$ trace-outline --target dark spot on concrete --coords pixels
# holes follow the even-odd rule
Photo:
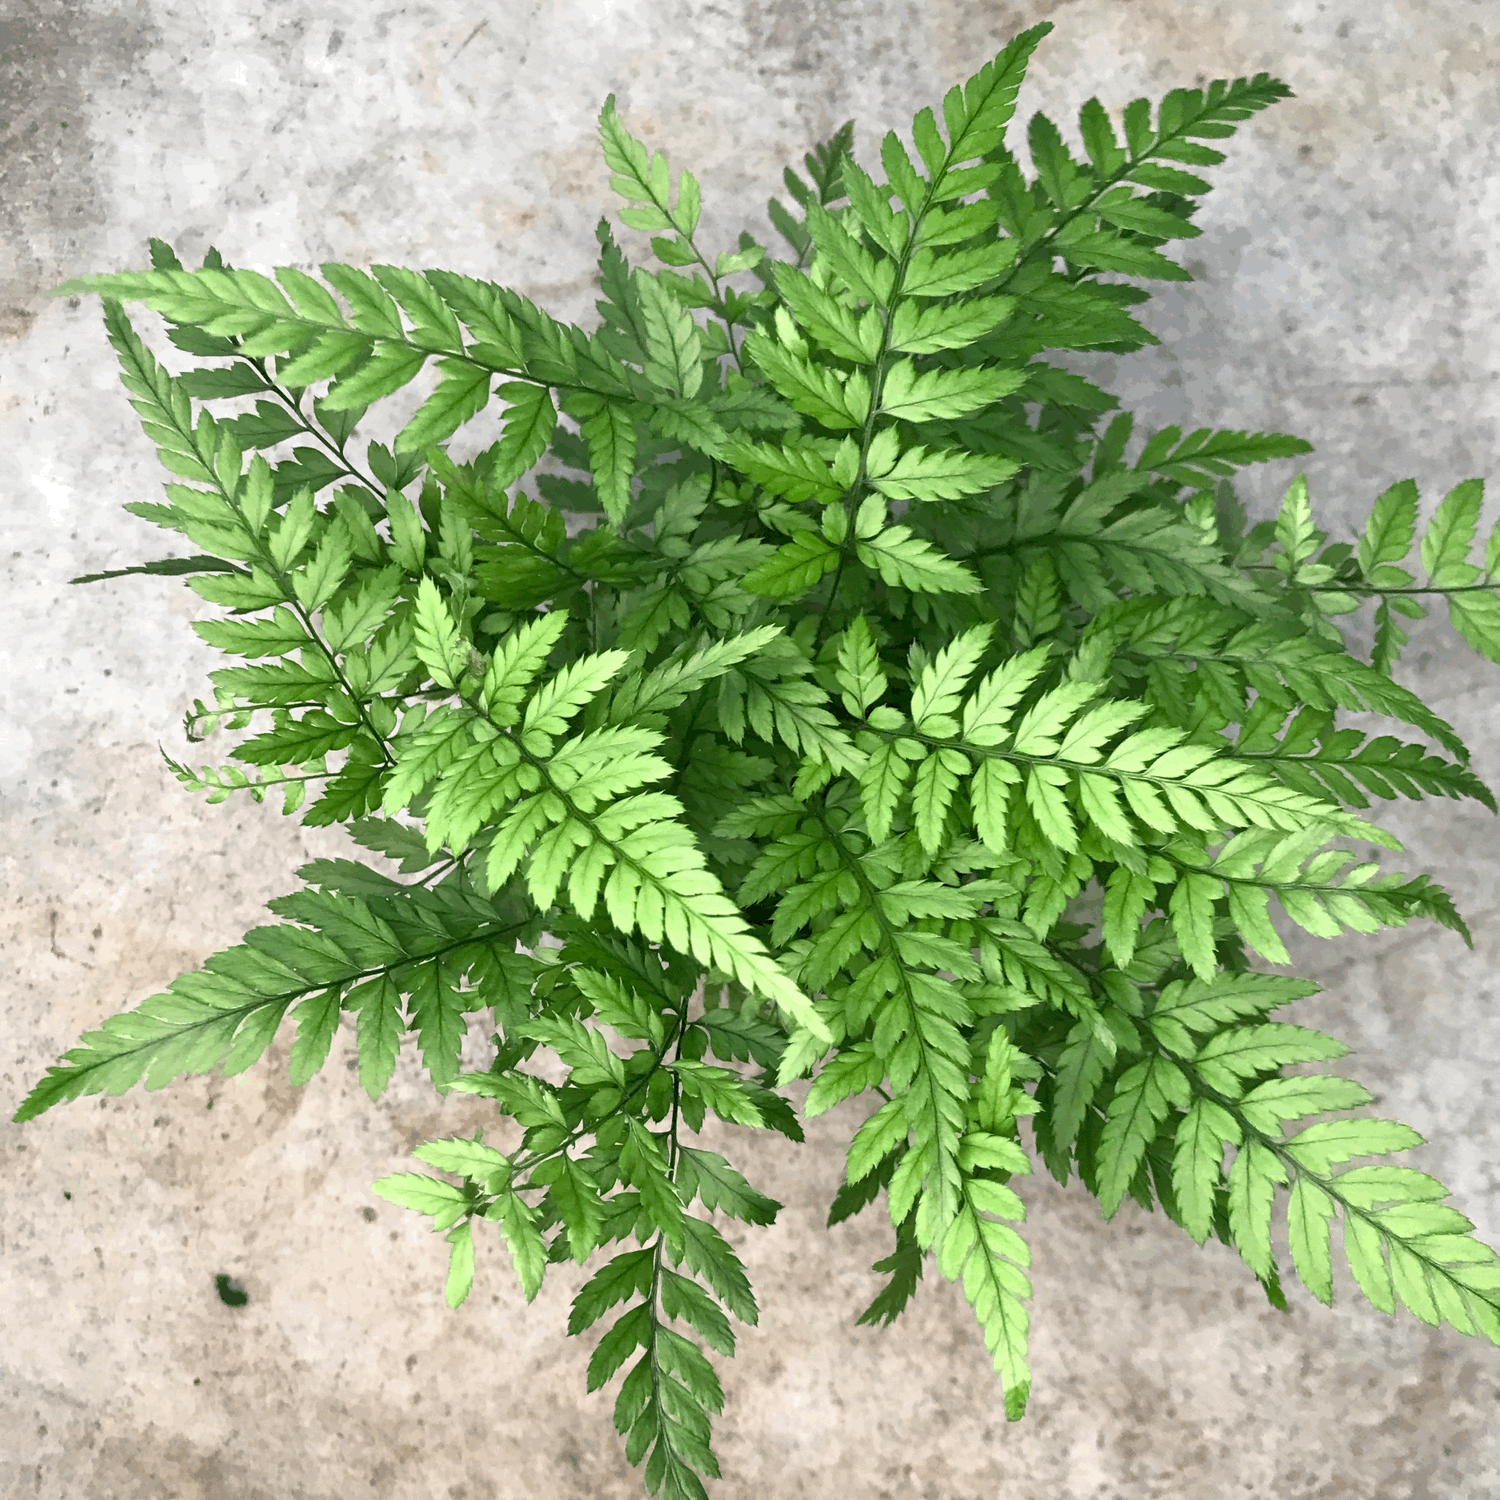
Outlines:
[[[219,1297],[225,1305],[236,1308],[245,1306],[249,1300],[247,1291],[235,1280],[226,1274],[220,1273],[215,1276],[215,1284]]]
[[[202,1450],[180,1435],[164,1438],[152,1428],[145,1432],[105,1436],[93,1450],[90,1494],[126,1497],[167,1495],[231,1497],[235,1500],[267,1500],[286,1491],[263,1487],[254,1468],[226,1457],[222,1452]],[[163,1476],[170,1476],[170,1489],[163,1482]]]
[[[83,0],[33,0],[0,21],[0,269],[0,341],[23,338],[47,302],[47,291],[66,277],[95,270],[93,247],[100,242],[106,217],[100,167],[87,123],[94,79],[127,76],[150,45],[154,30],[139,19],[101,14]]]

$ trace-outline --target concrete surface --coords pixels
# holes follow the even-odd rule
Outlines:
[[[1096,92],[1115,115],[1136,95],[1268,70],[1296,90],[1233,137],[1186,253],[1199,279],[1159,288],[1140,314],[1164,344],[1126,359],[1061,359],[1115,389],[1145,432],[1173,422],[1300,433],[1317,453],[1249,471],[1241,490],[1261,515],[1303,469],[1321,519],[1341,530],[1392,480],[1415,477],[1428,512],[1459,478],[1496,473],[1500,172],[1500,9],[1491,3],[1310,0],[692,4],[682,0],[473,0],[465,7],[288,0],[0,0],[0,440],[8,457],[0,644],[4,1025],[0,1064],[0,1495],[50,1500],[619,1497],[643,1492],[610,1422],[614,1391],[585,1395],[589,1339],[564,1337],[568,1300],[588,1271],[563,1266],[528,1308],[497,1242],[483,1242],[476,1294],[456,1313],[443,1306],[444,1245],[368,1189],[422,1140],[490,1122],[480,1100],[438,1101],[407,1059],[378,1106],[359,1091],[348,1047],[303,1091],[288,1086],[284,1042],[240,1082],[200,1079],[67,1105],[22,1128],[7,1120],[40,1072],[87,1029],[239,939],[307,857],[345,850],[345,838],[241,801],[214,808],[177,786],[156,751],[184,755],[180,718],[219,660],[186,626],[211,609],[177,581],[134,579],[71,589],[69,576],[160,554],[165,538],[119,505],[156,496],[163,476],[121,389],[95,300],[47,301],[46,288],[78,272],[144,266],[152,233],[196,263],[210,242],[240,266],[390,261],[498,277],[568,318],[592,319],[593,223],[612,203],[593,122],[611,89],[629,126],[701,178],[708,245],[763,217],[782,167],[854,115],[861,155],[1039,18],[1057,23],[1036,54],[1011,141],[1040,107],[1077,146],[1076,107]],[[1365,1305],[1342,1270],[1332,1311],[1293,1286],[1290,1314],[1273,1312],[1236,1257],[1129,1206],[1109,1225],[1079,1188],[1024,1182],[1035,1259],[1034,1398],[1025,1422],[1008,1427],[970,1309],[933,1271],[892,1330],[854,1328],[890,1234],[878,1209],[828,1232],[822,1226],[858,1105],[812,1121],[805,1147],[708,1131],[784,1209],[771,1229],[734,1228],[763,1311],[721,1370],[728,1406],[715,1431],[723,1497],[976,1500],[1483,1500],[1500,1495],[1500,1350]],[[1442,1177],[1485,1235],[1500,1235],[1495,825],[1473,804],[1400,804],[1386,820],[1410,845],[1406,868],[1437,871],[1476,930],[1476,949],[1430,926],[1326,943],[1292,936],[1296,966],[1326,986],[1297,1016],[1351,1042],[1347,1068],[1429,1141],[1409,1159]],[[1436,623],[1419,628],[1401,671],[1467,735],[1481,776],[1500,783],[1500,676]],[[239,1277],[249,1305],[225,1307],[214,1274]],[[132,311],[161,354],[161,324]]]

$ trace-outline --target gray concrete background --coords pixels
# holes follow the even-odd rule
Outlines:
[[[1138,314],[1164,344],[1123,359],[1058,358],[1115,390],[1143,433],[1173,423],[1299,433],[1316,454],[1247,471],[1240,492],[1263,515],[1299,470],[1336,536],[1394,479],[1416,478],[1428,513],[1451,484],[1497,470],[1500,152],[1500,6],[1382,0],[1102,0],[1023,4],[472,0],[468,5],[159,0],[0,0],[0,441],[9,456],[0,624],[0,935],[6,971],[0,1101],[0,1494],[50,1500],[617,1497],[643,1492],[610,1422],[614,1391],[585,1394],[588,1340],[564,1337],[568,1301],[589,1271],[561,1266],[528,1308],[497,1240],[481,1244],[477,1290],[457,1313],[443,1306],[444,1245],[368,1188],[423,1140],[491,1122],[478,1099],[439,1101],[408,1058],[378,1105],[359,1091],[347,1045],[305,1090],[288,1086],[285,1042],[245,1076],[68,1104],[22,1128],[8,1118],[41,1071],[87,1029],[239,939],[307,857],[347,851],[346,838],[239,800],[214,808],[176,784],[156,751],[214,759],[181,739],[180,718],[219,660],[186,626],[213,611],[177,581],[132,579],[71,589],[69,576],[161,554],[172,539],[120,511],[164,478],[121,389],[96,300],[48,301],[45,289],[72,274],[144,266],[152,233],[196,263],[211,242],[238,266],[389,261],[496,277],[569,319],[593,320],[594,220],[616,210],[595,141],[596,111],[612,89],[628,126],[702,181],[705,244],[728,246],[744,222],[769,237],[763,205],[784,166],[853,115],[860,158],[1039,18],[1057,23],[1036,54],[1010,139],[1042,108],[1077,149],[1076,108],[1096,92],[1115,117],[1132,97],[1267,70],[1297,93],[1241,127],[1183,254],[1199,279],[1157,289]],[[720,1127],[706,1136],[785,1206],[773,1228],[732,1226],[763,1310],[721,1369],[728,1405],[715,1430],[723,1496],[1064,1500],[1500,1497],[1500,1350],[1366,1305],[1340,1268],[1332,1311],[1289,1282],[1290,1313],[1272,1311],[1239,1259],[1129,1205],[1108,1225],[1082,1188],[1023,1182],[1035,1259],[1031,1414],[1008,1427],[970,1308],[933,1270],[893,1329],[854,1328],[890,1239],[881,1210],[823,1229],[858,1104],[811,1122],[805,1147]],[[1297,967],[1326,987],[1296,1014],[1351,1043],[1346,1069],[1429,1141],[1407,1159],[1440,1176],[1489,1239],[1500,1233],[1495,824],[1475,804],[1400,804],[1384,819],[1409,845],[1402,867],[1438,873],[1476,930],[1476,949],[1431,926],[1336,942],[1290,936]],[[1470,739],[1479,775],[1500,784],[1500,679],[1440,622],[1418,627],[1400,671]],[[214,1293],[216,1272],[241,1278],[250,1304],[231,1310]],[[136,325],[180,368],[155,319],[134,306]]]

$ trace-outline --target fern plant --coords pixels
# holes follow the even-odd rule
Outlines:
[[[450,1245],[446,1300],[459,1305],[498,1232],[529,1301],[552,1264],[608,1256],[572,1302],[571,1335],[605,1324],[587,1371],[591,1391],[623,1372],[613,1419],[651,1494],[703,1498],[722,1387],[700,1344],[726,1357],[758,1307],[740,1260],[709,1214],[769,1224],[779,1208],[723,1156],[690,1143],[707,1116],[803,1139],[785,1087],[810,1075],[805,1115],[866,1096],[829,1224],[885,1199],[895,1241],[863,1324],[894,1321],[931,1258],[972,1304],[1013,1420],[1027,1406],[1028,1252],[1014,1179],[1040,1161],[1063,1184],[1076,1172],[1110,1218],[1127,1197],[1239,1252],[1273,1304],[1285,1307],[1271,1224],[1283,1203],[1293,1267],[1312,1296],[1331,1303],[1333,1221],[1355,1282],[1373,1304],[1500,1343],[1500,1260],[1432,1177],[1390,1159],[1422,1141],[1408,1126],[1359,1114],[1372,1096],[1341,1075],[1297,1070],[1348,1049],[1275,1013],[1318,987],[1253,967],[1289,961],[1269,905],[1320,937],[1432,919],[1469,938],[1446,892],[1357,852],[1403,846],[1361,813],[1394,796],[1493,799],[1456,731],[1391,675],[1421,596],[1443,596],[1465,640],[1500,661],[1500,529],[1471,562],[1483,482],[1454,487],[1421,537],[1422,584],[1405,564],[1419,530],[1416,486],[1387,489],[1357,541],[1328,544],[1299,477],[1273,520],[1249,526],[1228,479],[1238,467],[1311,451],[1282,433],[1164,429],[1127,461],[1133,422],[1103,390],[1038,358],[1048,348],[1126,352],[1158,341],[1129,315],[1148,293],[1098,275],[1188,281],[1162,246],[1189,236],[1215,141],[1292,91],[1265,73],[1128,104],[1121,138],[1097,98],[1081,107],[1082,163],[1041,113],[1028,129],[1037,180],[1027,182],[1003,140],[1042,23],[912,121],[914,156],[894,131],[880,143],[881,181],[854,162],[852,122],[809,155],[769,214],[792,250],[778,261],[748,234],[714,258],[698,243],[699,185],[630,135],[609,99],[598,121],[611,181],[664,268],[633,268],[600,220],[598,329],[565,325],[505,287],[438,269],[234,270],[213,250],[195,272],[154,239],[151,271],[84,276],[54,293],[97,292],[131,400],[171,474],[166,501],[125,507],[201,550],[89,577],[174,574],[226,613],[193,629],[233,658],[186,717],[189,739],[252,728],[220,767],[170,769],[209,800],[268,794],[393,863],[315,860],[246,940],[85,1037],[31,1089],[17,1121],[81,1096],[252,1066],[290,1015],[292,1081],[311,1080],[351,1016],[362,1084],[377,1099],[410,1032],[437,1089],[483,1095],[524,1131],[513,1151],[475,1137],[432,1140],[374,1191],[427,1217]],[[389,446],[355,437],[365,413],[433,366],[437,382]],[[144,302],[201,368],[170,375],[127,321],[124,302]],[[500,440],[460,460],[459,430],[495,396],[505,405]],[[1375,604],[1374,659],[1361,660],[1334,622]],[[1339,709],[1386,715],[1418,738],[1336,728]],[[476,1016],[495,1050],[489,1067],[463,1071],[460,1047]],[[566,1070],[556,1086],[525,1066],[543,1048]]]

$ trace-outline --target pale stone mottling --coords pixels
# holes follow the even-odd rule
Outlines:
[[[42,1070],[85,1031],[241,937],[309,856],[347,852],[348,839],[241,801],[211,808],[176,785],[155,751],[209,759],[179,728],[216,657],[186,626],[213,611],[177,581],[133,579],[70,589],[67,578],[171,550],[120,502],[156,498],[162,474],[120,387],[95,300],[48,301],[45,289],[75,273],[143,266],[154,233],[196,264],[211,243],[236,265],[403,262],[496,277],[569,319],[593,319],[594,222],[612,203],[593,122],[610,90],[628,127],[700,177],[707,244],[724,247],[747,221],[763,236],[782,168],[853,115],[861,158],[1030,24],[1050,18],[1011,136],[1041,107],[1077,148],[1076,108],[1266,70],[1298,94],[1243,125],[1181,255],[1198,280],[1158,286],[1140,314],[1163,343],[1129,358],[1057,356],[1137,409],[1139,437],[1168,423],[1299,433],[1317,453],[1248,472],[1241,493],[1263,515],[1298,471],[1336,535],[1394,479],[1416,477],[1427,514],[1456,480],[1495,472],[1500,368],[1496,99],[1500,14],[1493,6],[1189,0],[1031,4],[633,0],[360,5],[344,0],[0,0],[0,439],[9,458],[0,600],[0,939],[7,961],[0,1071],[0,1494],[42,1500],[521,1500],[642,1494],[611,1423],[614,1392],[584,1393],[592,1339],[564,1338],[569,1299],[589,1271],[561,1266],[528,1308],[495,1236],[482,1236],[476,1293],[455,1313],[443,1305],[444,1246],[368,1188],[423,1140],[489,1123],[482,1100],[437,1100],[408,1055],[378,1105],[359,1091],[348,1043],[305,1090],[287,1084],[285,1040],[240,1082],[202,1079],[66,1105],[22,1128],[8,1116]],[[705,1136],[785,1206],[775,1227],[725,1226],[746,1259],[762,1315],[720,1367],[728,1404],[715,1430],[725,1497],[975,1500],[1483,1500],[1500,1495],[1500,1350],[1365,1305],[1340,1268],[1333,1311],[1292,1285],[1290,1314],[1274,1312],[1237,1258],[1129,1205],[1108,1225],[1078,1186],[1023,1182],[1034,1256],[1034,1396],[1025,1422],[1008,1427],[970,1309],[934,1270],[893,1329],[854,1328],[892,1237],[879,1207],[830,1231],[822,1226],[860,1103],[809,1122],[805,1146],[720,1126]],[[1430,1141],[1409,1159],[1444,1178],[1483,1233],[1498,1235],[1496,830],[1475,804],[1396,809],[1409,869],[1437,872],[1475,927],[1476,948],[1429,927],[1325,943],[1291,937],[1298,968],[1327,986],[1297,1016],[1350,1042],[1349,1070]],[[1497,672],[1435,623],[1418,628],[1402,671],[1473,744],[1478,774],[1496,781]],[[237,1277],[251,1300],[231,1310],[214,1293],[217,1272]],[[155,318],[132,309],[138,326],[180,367]]]

